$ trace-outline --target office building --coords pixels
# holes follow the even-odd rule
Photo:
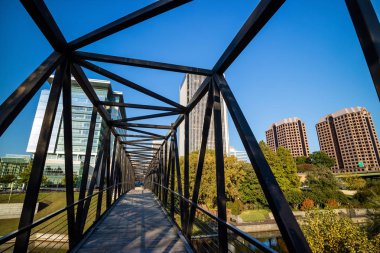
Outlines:
[[[247,151],[243,151],[237,150],[233,147],[231,145],[229,148],[229,156],[234,156],[240,161],[247,162],[245,163],[250,163],[249,157],[248,156],[246,152]]]
[[[306,132],[305,124],[297,117],[287,118],[279,121],[273,124],[267,129],[266,134],[266,140],[268,145],[275,151],[281,146],[289,150],[293,157],[305,156],[309,156],[309,147]]]
[[[74,78],[71,79],[72,89],[72,113],[73,157],[73,169],[75,174],[79,176],[80,182],[81,170],[84,161],[93,106]],[[49,181],[56,184],[60,182],[64,176],[64,145],[63,128],[62,105],[62,96],[58,106],[51,137],[44,171],[44,175],[47,176]],[[35,153],[49,95],[50,90],[42,90],[38,104],[27,148],[27,152]],[[111,85],[109,81],[102,80],[90,79],[90,82],[100,100],[105,101],[123,102],[123,98],[122,93],[112,91]],[[100,115],[97,115],[93,145],[91,153],[90,168],[90,177],[95,164],[98,148],[101,144],[103,140],[103,134],[105,130],[105,124]],[[113,107],[107,109],[114,120],[126,115],[124,108]],[[50,84],[53,80],[53,75],[48,80]],[[114,141],[112,136],[111,142]]]
[[[316,126],[320,147],[320,149],[336,160],[336,164],[333,168],[333,172],[345,172],[368,171],[379,170],[380,164],[379,143],[372,118],[371,114],[363,107],[352,107],[350,108],[346,108],[325,116],[320,119]]]
[[[197,151],[200,149],[205,112],[206,105],[207,99],[207,95],[205,95],[195,108],[190,112],[189,117],[189,152]],[[183,82],[180,88],[180,104],[186,106],[192,98],[195,93],[206,77],[192,74],[186,74]],[[223,98],[221,98],[222,127],[223,148],[225,154],[228,154],[229,146],[229,133],[228,124],[227,109]],[[214,122],[212,117],[211,121],[207,144],[207,149],[215,149]],[[179,130],[179,152],[180,156],[184,156],[184,123],[181,123]]]
[[[28,166],[31,161],[31,157],[28,155],[24,155],[6,154],[5,156],[0,158],[0,177],[7,175],[13,175],[17,177],[17,175],[21,172]]]

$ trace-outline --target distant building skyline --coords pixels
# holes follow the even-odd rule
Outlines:
[[[336,163],[333,168],[333,172],[342,172],[371,171],[380,169],[380,157],[379,150],[380,150],[378,138],[371,114],[365,107],[356,106],[356,107],[345,108],[322,117],[316,125],[317,132],[321,151],[323,151],[336,160]]]
[[[275,151],[281,146],[285,148],[289,149],[293,157],[305,156],[309,156],[310,151],[309,148],[305,125],[298,116],[291,118],[286,118],[276,122],[270,125],[265,133],[266,135],[266,142],[271,149]]]
[[[189,153],[196,151],[200,149],[205,111],[207,99],[207,94],[201,100],[197,106],[190,112],[189,117]],[[184,79],[180,88],[180,104],[186,106],[202,83],[205,79],[205,76],[203,76],[192,74],[186,74]],[[223,146],[224,153],[228,155],[229,149],[229,136],[228,117],[227,108],[224,101],[223,97],[221,97],[222,130]],[[215,149],[214,121],[212,116],[207,143],[207,149]],[[182,123],[179,128],[179,155],[182,156],[184,155],[184,123]]]
[[[81,169],[84,161],[86,150],[93,106],[74,78],[71,78],[72,92],[72,119],[73,151],[73,169],[75,174],[81,177]],[[64,148],[63,123],[62,111],[63,107],[62,102],[62,95],[61,97],[58,106],[54,122],[45,165],[44,174],[50,179],[56,183],[64,176],[65,167],[64,158]],[[27,152],[34,154],[36,149],[44,115],[46,108],[50,90],[42,90],[40,96],[33,123],[27,148]],[[111,83],[107,80],[89,79],[100,101],[106,101],[123,102],[123,97],[121,92],[112,91]],[[95,130],[91,154],[89,175],[91,175],[95,164],[98,148],[103,141],[102,137],[105,129],[105,124],[99,113],[96,119]],[[124,108],[118,109],[113,108],[109,110],[113,119],[120,118],[121,114],[125,116],[125,112]],[[47,80],[51,83],[53,80],[53,75]],[[113,136],[110,142],[113,143]]]

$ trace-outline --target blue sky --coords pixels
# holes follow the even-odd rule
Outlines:
[[[367,66],[344,1],[316,0],[288,0],[259,34],[226,72],[226,77],[252,129],[258,140],[265,139],[265,130],[270,124],[283,118],[298,116],[305,122],[311,151],[319,150],[318,142],[315,126],[320,117],[346,107],[357,106],[364,106],[372,113],[376,129],[380,132],[380,111],[379,102]],[[81,50],[94,52],[208,68],[212,68],[215,63],[259,1],[233,0],[196,0],[188,4],[88,46]],[[4,101],[17,87],[51,52],[52,48],[19,2],[10,0],[0,1],[0,32],[3,36],[0,42],[0,104]],[[153,2],[145,0],[127,0],[111,1],[59,1],[47,0],[46,2],[67,40],[70,41],[111,21]],[[183,78],[182,74],[106,64],[97,64],[103,67],[174,100],[179,101],[179,86]],[[39,91],[0,139],[0,155],[11,153],[24,154],[26,148],[40,92]],[[125,92],[125,101],[133,103],[149,103],[153,100],[112,81],[114,89]],[[230,120],[230,134],[231,144],[239,149],[243,148],[232,122]],[[377,13],[380,13],[380,1],[372,0]],[[97,74],[85,71],[90,78],[103,78]],[[155,122],[166,123],[175,119],[169,117]],[[137,111],[127,111],[129,116],[142,114]],[[49,87],[46,83],[43,88]]]

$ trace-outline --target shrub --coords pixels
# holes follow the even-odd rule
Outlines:
[[[366,233],[360,227],[360,226],[353,223],[350,218],[336,214],[331,210],[324,210],[322,211],[315,211],[307,212],[306,217],[302,225],[302,229],[309,244],[313,252],[332,252],[336,253],[357,252],[380,252],[377,243],[378,238],[374,238],[373,240],[369,240]]]
[[[314,206],[314,201],[311,199],[307,198],[302,202],[301,209],[303,211],[304,211],[312,209]]]
[[[338,208],[339,206],[339,204],[336,199],[328,199],[326,203],[326,206],[329,208]]]

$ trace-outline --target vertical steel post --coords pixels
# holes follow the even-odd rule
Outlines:
[[[45,113],[40,133],[36,150],[34,157],[30,176],[26,192],[23,206],[18,228],[20,229],[29,225],[32,224],[40,187],[43,175],[44,168],[50,140],[55,118],[63,83],[63,79],[66,72],[65,69],[66,64],[58,66],[54,80],[51,88]],[[27,252],[30,235],[30,230],[17,236],[15,244],[14,252]]]
[[[66,61],[65,74],[63,81],[62,95],[63,105],[63,128],[64,133],[65,169],[66,193],[66,206],[71,206],[74,202],[74,193],[73,170],[72,140],[72,112],[71,89],[71,78],[70,67]],[[69,242],[69,248],[72,249],[75,245],[78,238],[76,233],[75,218],[75,212],[74,207],[67,209],[67,214]]]
[[[225,183],[224,165],[223,146],[222,121],[221,118],[221,103],[220,92],[214,81],[212,83],[213,87],[214,101],[213,112],[215,140],[215,152],[216,172],[217,200],[218,218],[226,222],[227,218],[226,213],[226,206]],[[224,223],[218,222],[218,240],[219,252],[228,252],[228,245],[227,228]]]
[[[190,188],[189,179],[189,113],[184,114],[184,197],[185,199],[189,199],[189,186]],[[187,227],[189,220],[189,206],[187,202],[185,202],[184,205],[184,225],[183,230],[185,235],[187,235],[187,231],[188,231]]]
[[[176,169],[178,194],[181,196],[183,196],[182,188],[182,184],[181,175],[179,158],[178,145],[177,139],[176,134],[177,136],[177,131],[175,130],[173,131],[173,135],[174,145],[173,143],[174,149],[174,153],[175,165]],[[181,227],[182,231],[187,231],[183,229],[186,227],[184,219],[185,215],[184,202],[182,198],[180,198],[179,201],[180,207]]]
[[[172,192],[170,192],[171,199],[170,214],[172,219],[174,220],[174,210],[175,212],[174,205],[174,193],[173,195],[174,190],[175,174],[175,169],[174,152],[173,148],[174,144],[173,136],[171,137],[170,150],[170,159],[171,173],[171,177],[170,188]]]

